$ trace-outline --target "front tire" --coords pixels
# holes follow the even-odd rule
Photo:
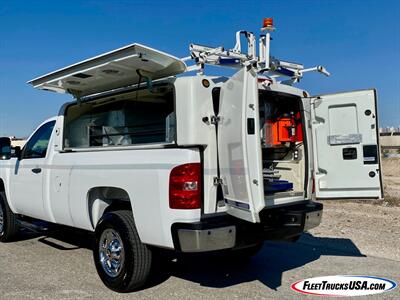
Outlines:
[[[18,227],[16,217],[14,213],[11,210],[8,204],[6,197],[5,192],[0,192],[0,242],[4,242],[11,241],[18,233]]]
[[[100,220],[96,229],[96,236],[93,254],[97,271],[104,284],[113,291],[124,293],[133,291],[143,287],[149,277],[152,261],[152,254],[148,247],[141,242],[135,225],[132,211],[126,210],[120,210],[107,213]]]

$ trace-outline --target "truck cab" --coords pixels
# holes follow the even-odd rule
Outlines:
[[[43,122],[30,137],[23,149],[12,148],[9,139],[1,139],[0,186],[0,240],[5,241],[17,233],[19,219],[40,220],[90,231],[95,233],[94,261],[100,277],[107,286],[115,291],[126,292],[143,286],[150,271],[153,249],[162,248],[180,252],[228,251],[244,254],[259,249],[264,240],[294,241],[305,231],[317,226],[321,223],[323,204],[314,200],[341,198],[380,199],[382,195],[378,137],[376,90],[365,90],[314,96],[290,85],[301,77],[304,70],[295,64],[288,64],[270,57],[265,37],[260,38],[261,54],[257,58],[254,53],[254,35],[244,32],[249,42],[249,54],[242,55],[239,42],[232,51],[191,44],[191,55],[196,65],[188,67],[185,60],[139,44],[133,44],[95,57],[31,80],[30,84],[38,89],[71,94],[75,99],[61,107],[58,116]],[[231,77],[204,75],[204,64],[228,65],[236,70]],[[290,82],[277,80],[282,73],[290,74]],[[186,76],[185,72],[197,70],[197,75]],[[316,71],[326,70],[317,66]]]

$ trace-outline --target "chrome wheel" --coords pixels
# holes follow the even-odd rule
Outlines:
[[[4,225],[4,217],[3,208],[1,202],[0,203],[0,235],[3,231]]]
[[[116,277],[120,274],[124,264],[125,258],[125,254],[122,240],[119,234],[115,230],[111,229],[106,229],[101,235],[99,246],[99,255],[101,265],[108,276],[112,277]]]

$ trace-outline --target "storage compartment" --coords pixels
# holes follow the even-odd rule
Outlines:
[[[303,140],[305,135],[304,135],[302,107],[301,98],[291,95],[261,90],[259,92],[259,102],[262,156],[263,171],[264,191],[266,198],[276,199],[282,197],[297,197],[304,199],[305,181],[305,157],[306,157]]]
[[[306,137],[302,96],[296,94],[300,91],[280,84],[273,87],[265,87],[259,83],[257,73],[247,69],[243,68],[222,85],[221,89],[219,122],[217,131],[218,141],[219,176],[221,181],[227,213],[241,219],[255,223],[260,223],[260,212],[266,208],[306,200],[305,185],[308,180],[307,155]],[[281,93],[276,90],[287,90],[295,94]],[[269,89],[274,87],[275,91]]]
[[[176,133],[173,86],[169,85],[159,85],[150,89],[145,87],[138,90],[129,91],[121,94],[104,97],[86,102],[75,104],[67,108],[65,116],[65,134],[64,145],[65,149],[72,148],[106,147],[117,146],[126,146],[148,144],[171,143],[175,141],[175,131]]]

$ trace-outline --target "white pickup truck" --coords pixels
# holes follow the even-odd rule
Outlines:
[[[81,62],[30,81],[35,88],[74,95],[75,100],[64,105],[57,116],[42,123],[29,138],[23,149],[10,147],[9,138],[0,138],[0,241],[10,241],[17,233],[19,220],[40,220],[95,232],[94,259],[98,273],[105,285],[116,291],[127,292],[144,286],[149,274],[155,247],[169,249],[179,252],[225,251],[245,256],[256,252],[265,240],[295,241],[303,232],[318,225],[321,220],[323,206],[314,199],[353,198],[382,198],[377,128],[376,93],[373,89],[312,97],[305,91],[278,80],[278,75],[289,76],[294,83],[303,75],[301,66],[270,58],[264,35],[260,39],[260,50],[265,51],[257,57],[253,54],[254,36],[249,32],[244,33],[249,42],[249,54],[240,53],[240,44],[232,50],[191,45],[191,57],[197,63],[189,69],[183,60],[139,44],[133,44]],[[237,70],[231,78],[203,75],[204,64],[229,65]],[[181,76],[187,70],[199,69],[199,75]]]

